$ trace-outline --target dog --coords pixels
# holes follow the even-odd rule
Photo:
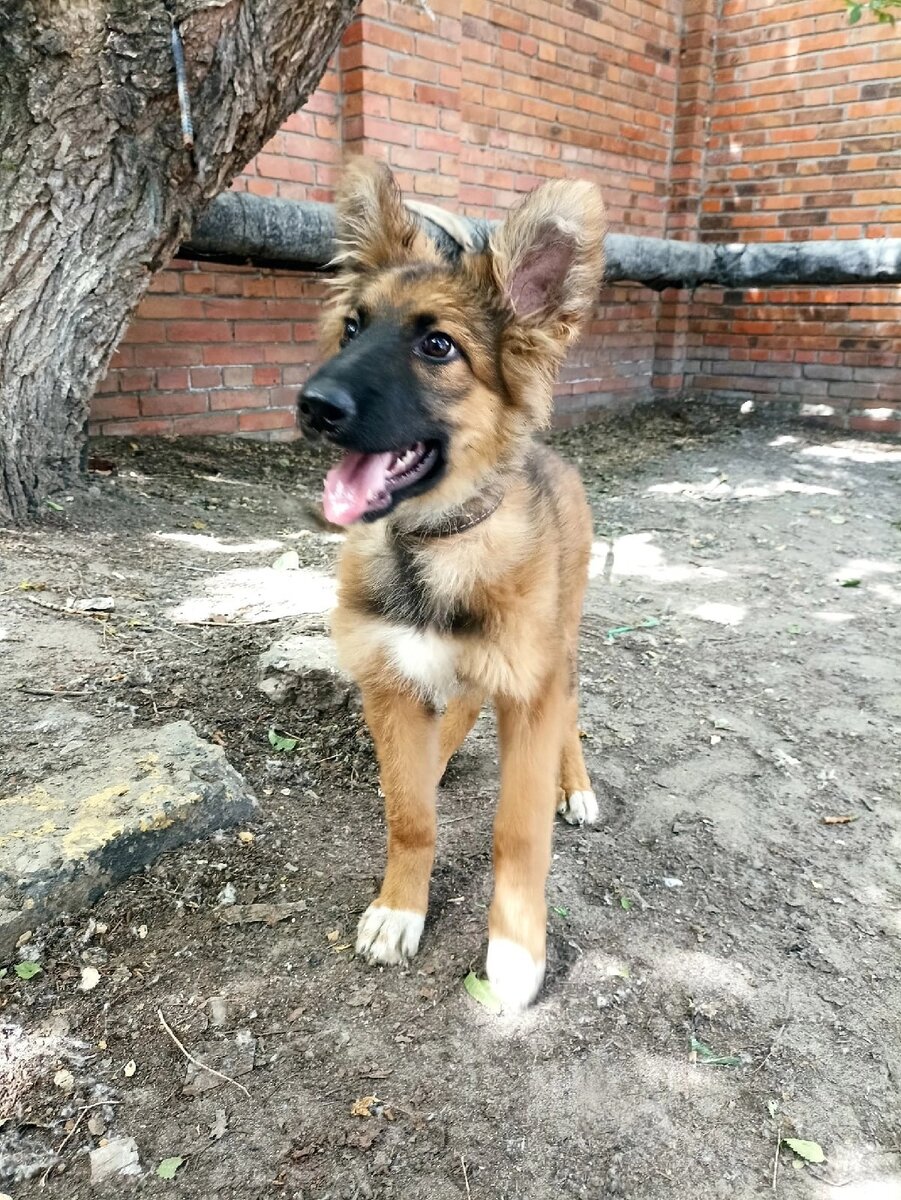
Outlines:
[[[551,181],[530,194],[491,232],[487,248],[461,251],[455,261],[440,252],[404,203],[389,169],[362,158],[347,166],[335,198],[340,272],[322,326],[324,361],[298,397],[304,436],[325,438],[346,452],[325,480],[323,506],[327,520],[346,529],[332,628],[340,664],[357,683],[378,759],[387,823],[387,863],[381,890],[359,920],[356,951],[374,963],[400,963],[416,954],[423,930],[435,849],[437,784],[488,699],[497,709],[502,783],[494,827],[494,889],[488,920],[487,976],[505,1011],[522,1010],[533,1001],[544,979],[546,950],[546,889],[555,809],[571,824],[593,824],[599,811],[583,759],[577,719],[578,637],[592,541],[592,519],[578,472],[533,438],[550,420],[556,374],[598,292],[603,272],[604,209],[599,190],[587,182]]]

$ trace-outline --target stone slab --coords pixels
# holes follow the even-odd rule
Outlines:
[[[90,905],[111,885],[147,865],[165,851],[250,818],[257,804],[241,775],[227,761],[223,749],[200,738],[188,722],[180,721],[153,730],[133,729],[112,737],[94,754],[91,763],[62,771],[18,794],[0,798],[0,962],[9,960],[20,935],[58,913],[78,911]]]

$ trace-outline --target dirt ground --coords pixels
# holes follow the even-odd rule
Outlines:
[[[344,692],[316,679],[282,708],[258,691],[260,653],[288,631],[325,628],[332,562],[341,542],[310,518],[324,463],[308,446],[152,442],[97,445],[91,486],[26,530],[0,532],[0,795],[79,760],[114,730],[184,718],[221,744],[260,797],[258,820],[211,843],[186,846],[110,892],[91,912],[38,931],[18,952],[43,970],[27,982],[10,970],[0,982],[0,1034],[20,1047],[14,1116],[0,1128],[0,1189],[17,1199],[135,1194],[178,1197],[441,1200],[778,1197],[818,1200],[900,1200],[901,1179],[901,446],[687,410],[554,437],[581,466],[595,511],[597,543],[582,643],[583,730],[603,817],[595,830],[558,826],[549,893],[549,974],[538,1005],[519,1019],[494,1016],[466,994],[462,979],[483,963],[497,757],[490,715],[484,715],[443,787],[432,905],[419,957],[407,971],[369,968],[352,956],[353,928],[379,882],[384,835],[371,748]],[[91,1187],[89,1153],[114,1138],[135,1138],[142,1174]],[[228,924],[229,901],[296,906],[280,923]],[[105,595],[116,601],[108,618],[62,612],[68,600]],[[188,1052],[234,1080],[198,1073],[160,1023],[158,1009]],[[780,1139],[816,1141],[826,1161],[806,1163]],[[294,750],[275,750],[267,735],[274,724],[298,740]],[[100,972],[92,991],[78,990],[85,966]],[[272,569],[292,549],[300,570]]]

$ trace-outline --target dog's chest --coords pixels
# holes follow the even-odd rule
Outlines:
[[[384,624],[380,632],[380,639],[389,663],[398,676],[410,684],[424,700],[440,708],[459,690],[458,665],[458,648],[453,637],[431,629],[397,624]]]

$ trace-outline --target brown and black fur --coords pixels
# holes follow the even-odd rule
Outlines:
[[[352,428],[331,435],[345,448],[374,453],[426,437],[441,442],[441,465],[427,485],[400,500],[384,517],[351,525],[342,557],[333,631],[341,661],[358,684],[379,760],[388,827],[388,865],[380,894],[361,919],[357,949],[376,962],[397,962],[416,951],[427,905],[435,842],[435,794],[444,769],[489,699],[497,710],[501,755],[501,791],[494,832],[495,888],[489,916],[488,976],[508,1009],[528,1005],[540,985],[545,960],[546,890],[555,809],[572,821],[593,820],[597,811],[582,756],[577,720],[577,646],[592,535],[591,517],[577,472],[532,438],[550,419],[554,377],[596,295],[602,277],[604,217],[600,194],[588,183],[554,182],[533,193],[493,232],[488,250],[445,261],[410,216],[387,169],[360,159],[345,174],[337,202],[343,271],[323,331],[327,362],[304,392],[315,400],[335,377],[359,399]],[[441,330],[460,348],[457,358],[438,366],[404,350],[424,330]],[[436,536],[448,521],[465,527],[469,511],[479,516],[497,505],[487,518],[448,536]],[[361,330],[357,342],[346,343],[348,318]]]

